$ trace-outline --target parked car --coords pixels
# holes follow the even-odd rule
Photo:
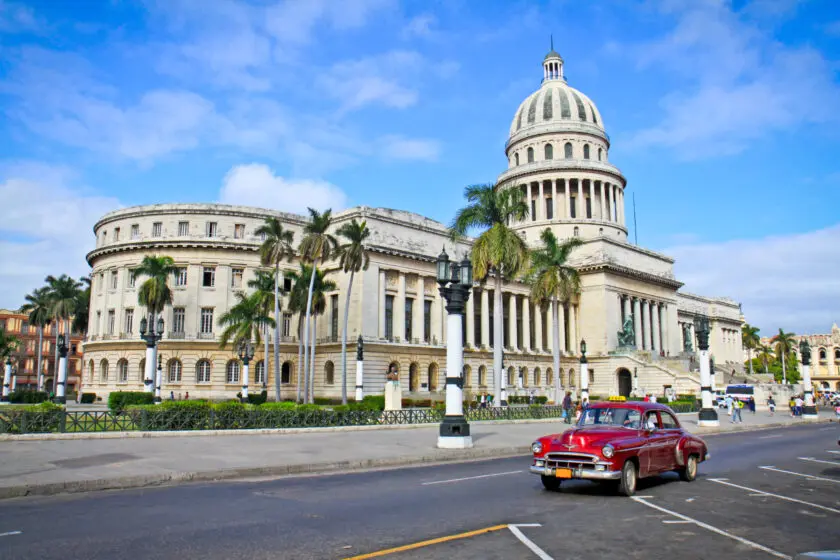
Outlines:
[[[594,404],[585,410],[575,428],[560,434],[552,434],[540,438],[532,444],[533,457],[530,472],[539,475],[546,490],[558,490],[564,480],[577,479],[611,482],[617,486],[617,491],[624,496],[631,496],[635,493],[638,479],[676,470],[684,481],[692,481],[697,477],[698,464],[710,458],[707,446],[702,439],[684,430],[672,410],[663,404],[639,402],[604,402]]]
[[[719,408],[725,408],[726,406],[725,400],[726,396],[724,392],[720,390],[714,392],[713,398],[715,405]]]

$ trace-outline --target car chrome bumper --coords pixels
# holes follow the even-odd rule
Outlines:
[[[605,480],[619,480],[621,477],[621,471],[607,471],[609,470],[600,471],[586,468],[588,469],[572,469],[572,479]],[[555,476],[555,469],[542,466],[532,466],[529,469],[531,473],[546,476]]]

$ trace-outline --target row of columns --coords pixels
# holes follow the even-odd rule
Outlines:
[[[621,317],[620,325],[623,324],[627,317],[632,315],[634,323],[635,345],[637,349],[659,352],[669,349],[668,310],[668,304],[652,300],[627,295],[619,294]]]
[[[548,208],[547,201],[551,199],[552,219],[586,219],[586,199],[591,200],[591,212],[592,218],[624,225],[624,194],[621,186],[610,182],[586,178],[535,181],[521,186],[529,205],[531,200],[535,200],[535,210],[530,220],[548,220]],[[572,210],[572,199],[574,195],[574,217]],[[562,212],[560,202],[562,196],[564,201]]]

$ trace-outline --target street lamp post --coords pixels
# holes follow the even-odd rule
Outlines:
[[[155,368],[157,349],[157,344],[162,338],[164,327],[163,317],[159,317],[157,321],[157,332],[155,332],[155,325],[154,321],[148,322],[144,316],[140,322],[140,331],[141,339],[146,342],[146,357],[144,377],[144,391],[150,393],[154,392],[154,386]]]
[[[589,381],[588,362],[586,355],[586,344],[585,339],[582,339],[580,345],[581,354],[580,361],[580,375],[581,397],[581,403],[583,404],[589,401],[589,390],[588,385]]]
[[[803,337],[799,345],[802,361],[804,392],[804,404],[802,414],[802,419],[818,419],[818,415],[815,404],[813,394],[813,387],[810,373],[811,351],[810,347],[807,341]]]
[[[162,394],[161,390],[162,380],[162,358],[163,358],[162,354],[158,354],[157,366],[155,382],[155,393],[154,402],[162,402]]]
[[[10,390],[12,362],[10,357],[7,357],[5,363],[3,384],[2,393],[2,400],[4,401],[8,400]]]
[[[714,356],[710,354],[710,384],[713,395],[716,389],[715,382],[715,363]]]
[[[363,378],[364,380],[364,343],[361,333],[357,340],[356,378],[355,389],[355,398],[356,402],[361,402],[364,397]]]
[[[461,449],[473,447],[469,424],[463,414],[463,356],[462,323],[466,303],[469,298],[473,282],[471,262],[466,257],[459,263],[450,261],[444,249],[437,259],[437,279],[441,296],[446,300],[447,320],[446,402],[446,412],[440,427],[438,442],[438,448]]]
[[[243,340],[239,345],[238,354],[243,364],[243,383],[241,387],[241,398],[242,402],[248,402],[249,374],[249,365],[254,356],[254,348],[249,340]]]
[[[58,338],[59,364],[58,369],[58,379],[56,385],[56,390],[55,401],[60,404],[66,404],[66,389],[67,367],[67,356],[68,352],[67,339],[67,334],[61,334]]]
[[[695,327],[698,343],[700,358],[701,404],[701,410],[699,411],[698,426],[719,426],[719,421],[717,412],[713,405],[711,378],[710,356],[709,351],[709,336],[710,332],[709,321],[707,317],[701,317],[695,320]]]

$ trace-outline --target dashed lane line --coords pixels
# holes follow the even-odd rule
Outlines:
[[[458,482],[469,480],[485,478],[508,475],[513,474],[517,474],[525,471],[520,470],[515,471],[510,471],[506,472],[481,475],[445,480],[425,482],[421,485],[431,485]]]
[[[836,454],[840,455],[840,451],[834,450],[826,450],[827,452],[832,454]]]
[[[22,534],[22,531],[8,531],[10,532],[6,532],[0,533],[0,537],[2,537],[18,535]]]
[[[787,501],[805,505],[815,508],[835,513],[840,514],[840,510],[826,506],[816,504],[802,500],[781,495],[728,482],[727,479],[713,478],[709,481],[713,482],[731,487],[738,488],[746,491],[751,492],[750,496],[766,496],[773,497]]]
[[[808,461],[818,463],[827,464],[840,467],[840,462],[834,461],[830,461],[822,460],[811,457],[799,457],[797,458],[804,461]]]
[[[519,530],[519,527],[527,526],[531,527],[535,526],[539,527],[539,524],[527,524],[525,525],[522,524],[518,525],[509,525],[508,528],[513,534],[541,560],[552,560],[554,559],[529,539]]]
[[[773,466],[761,466],[758,468],[762,469],[782,473],[798,476],[808,479],[812,480],[816,480],[830,482],[840,484],[840,479],[833,479],[811,475],[800,473],[795,472],[782,469],[778,469]]]
[[[774,435],[762,436],[757,439],[767,439],[784,437],[784,434],[776,434]]]
[[[694,524],[709,531],[729,538],[751,547],[752,548],[763,551],[776,557],[785,559],[792,560],[792,557],[744,538],[738,536],[708,524],[651,503],[639,497],[632,497],[633,500],[639,503],[651,508]]]

